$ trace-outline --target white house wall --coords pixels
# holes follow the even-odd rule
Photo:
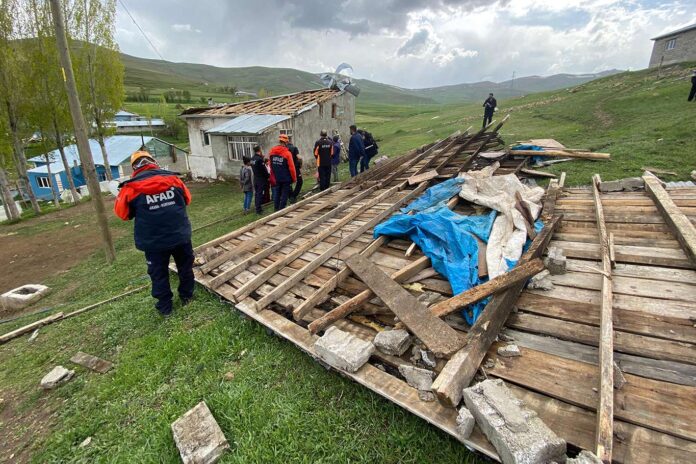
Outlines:
[[[214,127],[224,120],[219,118],[187,118],[187,124],[190,147],[190,153],[188,157],[189,166],[192,177],[197,178],[217,178],[217,172],[215,160],[213,156],[213,149],[212,144],[207,146],[203,145],[203,140],[201,136],[201,130],[208,130]]]

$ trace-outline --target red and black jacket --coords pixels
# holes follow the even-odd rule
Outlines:
[[[269,156],[272,173],[271,177],[275,182],[276,184],[289,183],[293,183],[297,181],[295,166],[290,151],[285,146],[277,145],[272,148],[269,152]]]
[[[317,166],[322,167],[331,167],[331,159],[333,148],[333,141],[327,137],[322,137],[315,142],[314,151],[314,155],[317,162]]]
[[[154,165],[147,165],[135,171],[132,178],[119,185],[120,190],[114,206],[114,213],[124,220],[135,219],[134,236],[136,248],[143,251],[160,251],[172,248],[191,241],[191,226],[186,211],[186,206],[191,202],[191,195],[188,189],[176,173],[160,169]]]

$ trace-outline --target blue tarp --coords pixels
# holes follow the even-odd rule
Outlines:
[[[460,178],[453,178],[448,180],[427,189],[422,195],[405,207],[401,209],[401,212],[406,213],[413,211],[422,211],[436,206],[447,201],[459,193],[461,189],[461,185],[466,181]]]
[[[522,144],[511,147],[512,150],[524,150],[539,151],[543,152],[544,148],[536,145],[526,144]],[[541,155],[537,156],[532,156],[530,163],[533,165],[545,160],[548,157]]]

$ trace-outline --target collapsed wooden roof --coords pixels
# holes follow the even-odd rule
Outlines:
[[[216,117],[249,114],[293,115],[313,104],[324,102],[342,93],[340,90],[324,89],[318,89],[299,92],[291,94],[222,105],[213,107],[204,107],[188,108],[181,113],[181,116]]]
[[[496,293],[472,329],[457,312],[441,318],[467,343],[457,354],[437,359],[434,389],[441,401],[422,401],[418,391],[404,381],[397,367],[414,363],[410,350],[400,357],[377,352],[356,373],[340,372],[487,455],[497,459],[496,450],[477,427],[469,438],[460,436],[456,424],[457,391],[477,373],[502,380],[561,437],[576,447],[596,451],[598,419],[610,415],[609,425],[600,425],[614,462],[691,462],[696,452],[696,424],[691,417],[696,409],[696,275],[692,256],[683,251],[669,214],[684,214],[696,222],[696,188],[661,192],[661,200],[646,192],[601,193],[593,189],[566,189],[560,182],[549,188],[542,215],[548,225],[527,253],[538,258],[547,244],[561,248],[567,257],[567,273],[550,277],[555,288],[546,291],[523,289],[524,283]],[[499,126],[490,132],[456,135],[391,160],[339,185],[196,248],[196,281],[234,304],[236,308],[313,356],[316,338],[331,325],[370,341],[380,329],[397,325],[393,312],[345,265],[349,257],[359,254],[414,293],[433,292],[448,298],[453,295],[449,282],[432,269],[427,258],[407,240],[372,237],[372,228],[438,181],[491,164],[491,156],[480,156],[482,152],[500,147]],[[496,175],[522,172],[529,160],[502,154]],[[624,373],[626,384],[615,390],[613,378],[601,373],[608,356]],[[512,358],[499,357],[497,339],[513,338],[523,355]],[[457,214],[481,214],[475,207],[456,198],[449,203]],[[604,286],[608,277],[613,285],[608,324]],[[599,400],[608,390],[612,396],[613,409]],[[599,221],[611,243],[600,245]],[[666,217],[662,203],[668,199],[676,205]],[[614,259],[607,272],[605,259]],[[597,210],[597,200],[602,207],[601,218]]]

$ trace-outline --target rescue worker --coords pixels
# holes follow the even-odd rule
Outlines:
[[[349,141],[349,168],[351,177],[355,177],[358,173],[357,169],[358,163],[365,155],[365,146],[361,135],[359,134],[355,125],[351,125],[350,128],[351,137]]]
[[[279,137],[279,145],[274,146],[269,152],[272,178],[275,181],[276,193],[274,197],[274,202],[275,212],[285,208],[290,194],[291,184],[297,181],[295,166],[292,155],[288,149],[289,137],[282,133]]]
[[[495,98],[493,93],[489,93],[489,97],[485,100],[483,105],[484,111],[483,127],[485,127],[492,122],[493,115],[497,106],[497,102]]]
[[[339,182],[338,170],[341,159],[341,151],[342,149],[339,135],[334,135],[332,141],[333,139],[333,148],[331,160],[331,164],[332,182]]]
[[[299,149],[290,141],[287,145],[288,151],[292,154],[293,160],[295,167],[297,180],[293,189],[290,194],[290,199],[291,203],[296,202],[297,198],[301,192],[303,184],[303,179],[301,170],[302,168],[302,159],[299,155]]]
[[[370,160],[378,154],[378,146],[376,142],[371,133],[363,129],[362,129],[357,131],[359,132],[363,138],[363,143],[365,147],[365,155],[362,159],[360,165],[360,172],[364,172],[365,170],[369,170],[369,166]]]
[[[253,176],[253,180],[255,200],[255,210],[258,215],[263,213],[262,204],[263,206],[270,175],[266,166],[262,150],[260,146],[256,145],[254,148],[254,154],[251,160],[251,164]]]
[[[153,157],[146,151],[137,151],[131,157],[132,177],[119,185],[120,190],[114,206],[115,214],[124,220],[135,219],[134,236],[136,248],[144,252],[147,264],[147,270],[152,283],[152,296],[157,299],[155,306],[161,315],[166,316],[170,315],[173,309],[172,294],[169,281],[169,259],[173,257],[177,267],[179,279],[178,293],[183,306],[189,303],[193,296],[194,288],[194,276],[192,268],[194,260],[194,255],[191,242],[191,227],[185,207],[191,202],[191,194],[176,173],[161,169]]]
[[[319,186],[320,191],[328,189],[330,185],[331,177],[331,160],[333,149],[333,141],[327,137],[327,130],[321,130],[319,139],[315,142],[314,149],[314,155],[316,160],[317,166]]]
[[[688,97],[688,101],[692,101],[696,99],[696,70],[693,70],[693,73],[691,79],[691,89]]]

